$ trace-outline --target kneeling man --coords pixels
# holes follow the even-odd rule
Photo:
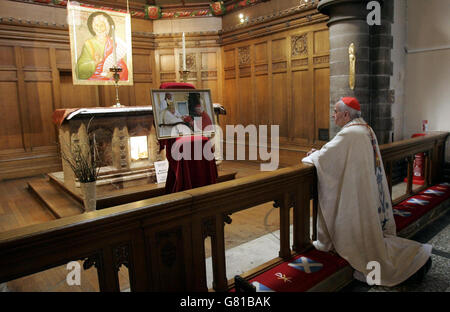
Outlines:
[[[314,243],[316,249],[324,251],[335,251],[355,269],[354,278],[364,282],[368,281],[367,276],[373,269],[373,261],[379,262],[380,274],[379,284],[385,286],[395,286],[413,276],[420,279],[431,267],[431,244],[422,244],[396,236],[396,229],[388,186],[376,137],[370,126],[361,118],[360,105],[356,98],[345,97],[336,102],[333,116],[335,124],[342,128],[331,141],[326,144],[319,150],[311,150],[301,162],[313,164],[317,168],[319,206],[317,226],[317,239]]]

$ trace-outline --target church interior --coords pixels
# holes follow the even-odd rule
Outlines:
[[[274,290],[284,292],[329,291],[354,292],[450,291],[450,87],[450,0],[222,0],[79,0],[0,0],[0,292],[20,292],[237,291],[239,278],[259,291]],[[340,131],[332,119],[334,104],[344,96],[355,96],[361,104],[362,116],[376,133],[391,196],[398,236],[432,244],[433,267],[422,282],[392,287],[370,286],[354,280],[351,266],[336,254],[317,252],[311,244],[317,236],[317,177],[314,167],[300,163],[310,149],[320,149]],[[170,145],[164,145],[157,132],[161,124],[151,91],[168,86],[210,91],[210,117],[223,131],[212,136],[216,144],[213,160],[196,172],[178,168],[176,177],[160,183],[156,162],[181,165],[169,157]],[[127,15],[130,19],[127,64],[128,84],[114,82],[80,83],[82,70],[74,61],[76,48],[75,25],[68,12],[71,5]],[[81,144],[90,144],[90,132],[95,133],[96,177],[91,181],[82,181],[66,158]],[[259,128],[277,125],[277,136],[244,134],[244,141],[229,135],[228,127]],[[300,282],[280,272],[292,258],[309,260],[298,270]],[[189,172],[191,187],[176,188],[180,171]],[[195,179],[205,178],[212,167],[218,172],[212,181],[194,186]],[[93,182],[95,196],[89,204],[83,182]],[[276,153],[276,170],[261,171],[262,165],[273,161]],[[79,283],[68,278],[76,269],[80,270]],[[87,40],[83,50],[95,49]],[[419,203],[417,210],[407,204],[413,202]],[[179,110],[187,103],[177,100]],[[115,18],[119,37],[121,24]]]

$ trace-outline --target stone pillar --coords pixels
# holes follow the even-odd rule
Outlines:
[[[371,12],[366,8],[368,0],[321,0],[318,5],[318,11],[331,17],[328,22],[330,41],[330,139],[340,130],[333,123],[332,116],[335,103],[343,96],[353,96],[357,98],[361,105],[362,116],[373,128],[377,135],[380,144],[388,142],[390,132],[392,128],[392,121],[389,100],[391,94],[389,90],[390,77],[392,73],[392,64],[390,60],[390,51],[393,42],[390,33],[390,23],[392,23],[392,0],[380,0],[382,24],[381,26],[370,26],[367,22],[367,14]],[[351,90],[349,84],[349,54],[348,50],[351,43],[355,45],[356,64],[355,75],[355,88]]]

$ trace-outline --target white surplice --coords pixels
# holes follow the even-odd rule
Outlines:
[[[373,271],[373,267],[367,265],[372,261],[377,261],[380,265],[381,278],[380,285],[387,286],[394,286],[406,280],[425,264],[431,254],[432,246],[397,237],[391,202],[386,178],[376,137],[372,130],[362,118],[357,118],[346,124],[336,136],[319,150],[302,159],[302,162],[313,164],[317,168],[319,209],[317,225],[318,235],[314,245],[318,250],[327,251],[334,250],[343,258],[347,260],[355,270],[354,278],[366,282],[366,275]]]

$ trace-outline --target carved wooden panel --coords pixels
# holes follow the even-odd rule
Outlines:
[[[152,62],[151,55],[147,53],[147,54],[142,53],[136,54],[138,53],[133,53],[133,69],[134,73],[151,73],[152,71]]]
[[[185,276],[185,264],[183,255],[184,253],[183,237],[181,228],[164,231],[156,234],[156,246],[155,250],[158,261],[157,267],[158,267],[158,282],[160,290],[169,289],[173,290],[176,289],[180,291],[184,289],[186,281],[181,278]]]
[[[272,59],[273,61],[280,60],[285,60],[286,58],[286,52],[287,48],[286,46],[287,38],[279,38],[281,39],[276,39],[272,41]]]
[[[314,52],[315,54],[324,53],[329,53],[329,34],[328,30],[320,30],[322,31],[318,31],[314,32]]]
[[[192,72],[195,72],[197,69],[196,54],[194,53],[186,53],[186,69]],[[182,53],[180,53],[179,56],[179,62],[180,66],[179,70],[182,70],[183,66]]]
[[[272,100],[272,124],[279,125],[279,133],[280,137],[288,138],[289,123],[288,122],[288,92],[286,84],[287,78],[287,73],[273,73],[272,76]]]
[[[52,114],[54,110],[53,103],[52,86],[50,82],[27,82],[26,85],[27,98],[29,102],[34,104],[29,106],[29,118],[31,135],[31,141],[32,147],[45,146],[51,146],[56,144],[56,130],[52,120]]]
[[[209,70],[209,71],[213,70],[217,70],[217,52],[201,52],[201,70]]]
[[[176,68],[175,69],[174,55],[172,54],[164,54],[160,55],[160,72],[166,72],[171,71],[175,72]]]
[[[267,52],[267,43],[265,40],[264,42],[258,43],[254,45],[255,64],[266,63],[267,63],[268,59]]]
[[[24,68],[50,68],[50,65],[49,50],[44,48],[30,48],[26,47],[24,48],[23,49],[23,64]]]
[[[304,34],[302,35],[296,35],[291,37],[291,53],[292,57],[304,56],[308,54],[307,35],[308,34]]]
[[[241,66],[250,65],[251,61],[250,51],[250,47],[248,46],[244,46],[246,47],[239,47],[238,50],[239,66]]]
[[[71,67],[71,61],[70,50],[68,49],[57,49],[56,48],[55,53],[56,64],[58,68],[63,68],[70,69]]]
[[[2,95],[2,99],[0,102],[0,111],[5,112],[0,115],[0,124],[2,125],[0,128],[0,151],[3,150],[18,149],[23,148],[24,144],[22,136],[22,125],[19,108],[18,90],[16,82],[0,82],[0,94]]]
[[[83,107],[93,107],[100,106],[99,101],[98,86],[78,85],[73,85],[71,72],[60,72],[60,82],[61,106],[58,108],[72,108],[80,106],[80,94],[82,98]]]
[[[235,50],[233,49],[229,50],[225,50],[224,53],[224,67],[225,69],[236,66],[235,65]]]
[[[0,46],[0,67],[6,67],[8,68],[15,67],[16,63],[14,53],[14,47],[12,46]]]
[[[330,90],[329,85],[330,83],[329,78],[330,72],[329,68],[321,68],[315,70],[314,75],[314,83],[315,87],[314,91],[315,107],[315,118],[316,122],[315,133],[316,139],[319,140],[318,135],[318,129],[329,129],[329,106]]]
[[[292,73],[292,82],[295,87],[292,90],[292,94],[293,116],[295,116],[295,121],[292,122],[293,128],[292,136],[297,139],[300,144],[302,142],[301,138],[309,138],[313,133],[313,127],[311,127],[311,122],[314,118],[313,82],[311,79],[309,70],[303,70],[301,71],[296,71]]]

